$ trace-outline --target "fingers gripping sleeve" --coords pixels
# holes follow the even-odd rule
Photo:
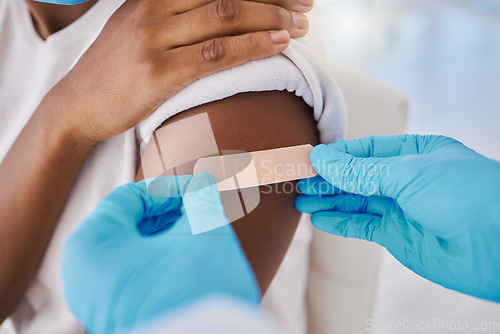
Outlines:
[[[342,92],[330,72],[327,64],[314,51],[301,41],[292,40],[288,48],[280,54],[268,58],[250,62],[240,66],[218,72],[214,74],[196,81],[185,88],[168,100],[140,124],[136,127],[136,135],[139,143],[147,142],[152,133],[167,119],[178,113],[203,104],[232,96],[238,93],[275,90],[292,92],[303,99],[314,111],[321,142],[330,143],[344,137],[346,129],[346,108]]]

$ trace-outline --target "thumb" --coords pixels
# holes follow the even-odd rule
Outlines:
[[[311,222],[316,228],[324,232],[342,237],[360,239],[373,242],[385,247],[384,240],[384,232],[381,226],[382,220],[380,216],[369,214],[356,214],[332,211],[324,211],[320,212],[314,213],[311,216]]]
[[[346,192],[366,196],[378,195],[396,199],[400,191],[405,185],[405,173],[400,173],[403,171],[408,172],[407,165],[404,160],[409,157],[393,157],[377,158],[373,157],[363,158],[356,157],[343,151],[334,144],[329,145],[317,145],[311,152],[310,158],[313,166],[318,173],[327,181],[337,188]]]
[[[183,197],[184,209],[194,235],[210,231],[229,224],[230,223],[225,215],[216,181],[210,174],[204,173],[199,173],[192,178]]]

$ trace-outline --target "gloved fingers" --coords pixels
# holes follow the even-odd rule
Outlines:
[[[434,147],[449,144],[456,140],[442,136],[403,135],[403,136],[395,135],[397,136],[370,136],[357,139],[347,140],[338,140],[337,142],[327,145],[339,150],[359,158],[384,158],[415,154],[426,154],[432,152]]]
[[[314,177],[305,179],[301,179],[298,183],[298,187],[301,193],[308,195],[316,195],[321,196],[328,195],[332,195],[344,193],[344,191],[336,188],[322,177],[319,174]]]
[[[198,234],[211,231],[217,229],[230,223],[225,215],[216,181],[210,174],[205,173],[201,173],[194,176],[190,182],[183,197],[184,209],[193,234]],[[227,231],[234,233],[230,227]]]
[[[468,153],[475,152],[456,140],[445,136],[437,135],[394,135],[390,136],[369,136],[357,139],[349,140],[339,140],[336,142],[328,145],[348,154],[362,158],[377,157],[381,158],[417,154],[429,154],[433,153],[446,154],[446,152],[455,153],[459,151],[463,153]]]
[[[335,212],[330,211],[326,212],[319,212],[311,214],[311,222],[317,229],[331,234],[348,238],[355,238],[375,242],[380,245],[385,247],[384,240],[383,229],[381,228],[382,220],[381,216],[366,214],[352,214],[341,212]]]
[[[92,235],[104,234],[110,237],[118,237],[124,234],[136,235],[145,227],[140,225],[146,225],[149,218],[161,216],[178,216],[182,203],[182,199],[179,194],[179,191],[185,191],[188,183],[192,176],[170,176],[158,178],[156,183],[158,187],[162,187],[164,194],[169,196],[162,197],[154,196],[149,193],[146,181],[126,184],[113,190],[102,200],[97,204],[96,208],[92,213],[81,225],[75,232],[83,234]]]
[[[154,193],[164,199],[170,196],[179,196],[170,198],[170,204],[179,203],[178,207],[171,207],[167,212],[161,212],[157,215],[153,215],[145,216],[138,225],[138,227],[142,235],[147,236],[163,231],[168,225],[169,231],[162,237],[169,238],[172,236],[190,236],[209,231],[228,224],[220,199],[220,194],[215,180],[210,174],[203,173],[187,178],[179,178],[177,187],[179,195],[176,195],[176,189],[168,189],[168,184],[160,187],[157,179],[154,185]],[[169,181],[169,176],[164,180]],[[152,188],[148,186],[148,191]]]
[[[312,214],[321,211],[332,211],[350,213],[365,213],[373,215],[383,216],[394,204],[394,200],[379,196],[372,196],[368,197],[359,195],[347,194],[342,195],[328,196],[315,196],[301,195],[297,198],[295,203],[298,210],[304,213]]]
[[[430,154],[436,154],[442,157],[447,156],[459,156],[463,157],[468,156],[474,158],[481,158],[488,159],[469,148],[462,143],[452,138],[447,137],[443,136],[424,136],[425,141],[425,145],[422,145],[421,154],[427,153]]]
[[[332,147],[340,151],[362,158],[377,157],[381,158],[412,154],[418,154],[419,143],[424,136],[414,135],[392,135],[390,136],[369,136],[357,139],[349,140],[339,140],[332,144],[326,145]]]
[[[127,215],[133,215],[137,221],[144,216],[154,216],[161,215],[173,209],[180,208],[182,195],[185,192],[190,181],[194,177],[191,175],[180,175],[178,176],[163,176],[155,178],[127,184],[117,188],[110,193],[106,198],[111,203],[122,206],[122,211]],[[139,210],[132,204],[141,205],[142,210]],[[154,184],[154,192],[151,186]]]
[[[176,207],[155,216],[144,216],[136,225],[138,231],[143,237],[151,236],[163,231],[172,226],[173,223],[177,223],[182,216],[181,205],[180,206],[181,200],[179,199],[175,199],[170,202],[176,201],[180,204]]]
[[[194,176],[188,175],[180,175],[178,176],[162,176],[142,181],[135,183],[135,188],[131,187],[128,189],[135,193],[145,205],[143,215],[137,223],[137,229],[142,236],[149,236],[157,233],[163,231],[173,223],[178,221],[182,215],[181,209],[182,203],[182,195],[185,193],[189,183]]]
[[[161,176],[148,179],[141,181],[136,183],[136,185],[149,194],[154,197],[164,197],[168,198],[181,197],[186,191],[188,184],[193,176],[191,175],[178,175],[176,176]]]
[[[396,199],[402,189],[412,180],[413,176],[412,172],[415,168],[416,161],[423,158],[417,155],[408,157],[368,158],[359,158],[341,151],[331,146],[321,145],[314,148],[311,153],[311,163],[320,176],[337,188],[345,192],[366,196],[378,195]]]

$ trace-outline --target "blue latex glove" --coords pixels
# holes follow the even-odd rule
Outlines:
[[[63,256],[62,269],[66,299],[72,311],[90,334],[110,334],[129,330],[138,325],[146,323],[167,312],[209,295],[226,295],[238,298],[255,305],[261,300],[254,276],[232,228],[226,218],[220,200],[220,194],[213,178],[206,173],[195,176],[173,176],[154,179],[155,195],[162,189],[162,197],[154,196],[148,192],[146,181],[124,185],[112,191],[106,198],[99,202],[95,210],[66,242]],[[193,235],[189,224],[210,221],[221,227],[203,234]]]
[[[87,1],[89,0],[35,0],[36,2],[40,2],[53,4],[62,5],[72,5],[82,3]]]
[[[299,182],[299,189],[305,194],[298,197],[296,205],[300,211],[312,214],[312,222],[318,229],[336,235],[373,241],[385,247],[401,263],[418,274],[445,287],[485,299],[500,301],[500,163],[486,158],[453,139],[440,136],[408,136],[378,136],[349,141],[339,141],[334,144],[317,146],[311,153],[311,162],[321,176]]]

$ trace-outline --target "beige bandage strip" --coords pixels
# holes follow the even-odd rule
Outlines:
[[[313,147],[309,144],[269,150],[209,157],[201,158],[196,162],[194,169],[194,174],[205,173],[211,174],[215,179],[218,185],[219,191],[224,191],[247,188],[302,179],[316,176],[317,174],[310,162],[310,153]]]

